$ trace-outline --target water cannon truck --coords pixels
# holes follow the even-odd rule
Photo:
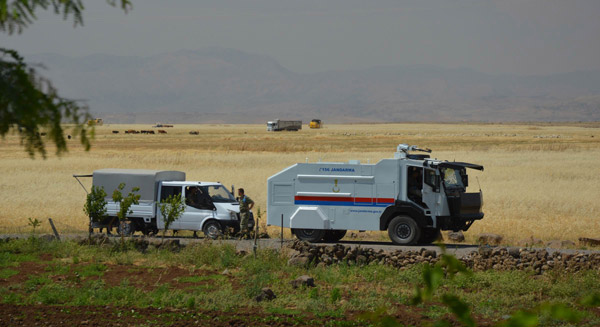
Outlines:
[[[346,163],[334,162],[297,163],[270,177],[267,183],[267,225],[289,228],[297,238],[311,242],[334,242],[343,238],[348,230],[371,231],[387,231],[393,243],[402,245],[431,243],[436,240],[441,230],[466,231],[476,221],[485,217],[482,211],[483,199],[482,192],[466,192],[469,181],[467,171],[471,169],[483,171],[483,166],[471,163],[443,161],[430,158],[431,150],[405,144],[399,144],[393,158],[384,159],[374,164],[362,164],[355,159]]]

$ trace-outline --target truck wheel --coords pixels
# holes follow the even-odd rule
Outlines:
[[[424,228],[421,235],[419,242],[421,244],[430,244],[441,238],[440,232],[440,228]]]
[[[132,235],[135,231],[135,225],[128,221],[123,221],[121,222],[120,222],[117,228],[117,232],[119,235],[128,236]]]
[[[315,229],[293,229],[293,233],[295,234],[298,239],[312,243],[320,241],[325,235],[325,230]]]
[[[347,231],[345,230],[329,230],[325,232],[324,241],[327,242],[336,242],[340,240],[346,235]]]
[[[204,225],[202,230],[206,238],[215,239],[222,235],[222,230],[221,226],[219,222],[215,220],[211,220],[207,222]]]
[[[388,234],[393,243],[400,245],[404,245],[415,244],[420,240],[421,231],[416,222],[411,217],[405,216],[397,216],[391,220],[388,229]]]

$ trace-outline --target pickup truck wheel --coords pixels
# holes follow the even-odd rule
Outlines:
[[[294,229],[293,232],[296,236],[298,239],[309,242],[313,243],[322,240],[325,235],[326,230],[314,229]]]
[[[119,235],[128,236],[132,235],[135,231],[135,226],[131,222],[125,221],[121,221],[118,226],[117,231]]]
[[[410,217],[406,216],[398,216],[392,219],[388,227],[388,234],[390,238],[394,244],[403,245],[416,244],[420,239],[421,235],[421,231],[414,219]]]
[[[340,240],[346,235],[347,231],[345,230],[329,230],[325,232],[324,241],[327,242],[336,242]]]
[[[202,230],[206,238],[215,239],[222,235],[222,228],[219,222],[214,220],[213,220],[206,222]]]

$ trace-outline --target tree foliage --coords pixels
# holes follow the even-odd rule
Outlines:
[[[99,222],[102,218],[106,216],[107,211],[106,207],[107,203],[106,199],[107,193],[105,192],[103,187],[92,186],[91,192],[87,195],[85,204],[83,209],[85,214],[89,217],[91,221],[95,222]]]
[[[163,236],[162,238],[164,239],[166,231],[173,222],[181,217],[185,209],[185,205],[181,198],[181,193],[176,195],[171,195],[165,199],[161,200],[159,206],[162,217],[164,223]]]
[[[78,137],[87,151],[90,147],[90,135],[93,135],[93,126],[90,130],[85,124],[90,117],[87,106],[80,102],[61,97],[50,81],[39,75],[33,67],[26,64],[17,51],[0,47],[0,135],[3,139],[11,130],[19,134],[21,143],[32,158],[37,153],[45,158],[46,154],[43,131],[47,131],[49,138],[56,146],[56,153],[61,154],[67,150],[67,145],[62,124],[66,123],[73,124],[73,134]],[[36,12],[51,9],[65,20],[72,19],[74,26],[84,25],[82,13],[84,8],[82,0],[0,0],[0,31],[9,34],[20,33],[37,19]],[[131,7],[130,0],[106,0],[111,6],[119,5],[126,13]]]
[[[56,146],[57,155],[68,149],[62,125],[65,121],[74,124],[73,134],[78,137],[87,151],[90,147],[90,141],[88,136],[89,128],[84,124],[90,117],[86,107],[81,105],[74,101],[61,98],[49,80],[39,76],[34,69],[26,64],[16,51],[0,48],[0,136],[4,137],[12,128],[18,133],[22,144],[32,158],[37,151],[45,159],[46,154],[43,131],[47,131],[49,138]]]
[[[119,204],[119,210],[116,215],[121,222],[127,218],[127,214],[132,213],[130,209],[133,204],[139,204],[140,195],[135,193],[139,192],[139,187],[132,188],[130,192],[125,196],[123,196],[122,191],[125,187],[125,183],[120,183],[117,189],[113,191],[112,197],[113,201]]]

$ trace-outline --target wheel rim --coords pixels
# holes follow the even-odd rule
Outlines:
[[[304,236],[311,237],[315,232],[315,230],[309,229],[305,229],[301,231]]]
[[[213,237],[217,237],[219,234],[219,227],[214,224],[210,224],[207,228],[207,232],[208,236],[212,238]]]
[[[128,223],[122,223],[119,225],[120,229],[120,233],[127,236],[128,235],[130,235],[132,230],[132,226]]]
[[[397,226],[396,225],[395,231],[396,235],[401,239],[408,239],[412,234],[412,228],[407,224],[404,223]]]

